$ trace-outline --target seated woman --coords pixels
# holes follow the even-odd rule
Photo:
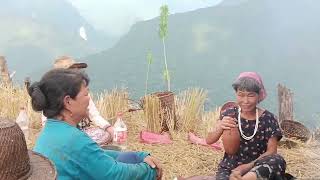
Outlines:
[[[35,111],[43,111],[43,113],[48,119],[36,142],[34,150],[53,161],[57,169],[59,180],[68,179],[152,179],[161,178],[162,170],[158,162],[155,158],[144,152],[134,152],[122,153],[115,151],[109,151],[101,149],[86,133],[77,128],[77,124],[84,118],[88,117],[88,107],[90,99],[88,92],[89,79],[83,72],[67,69],[55,69],[46,73],[39,82],[35,82],[29,87],[28,92],[32,99],[32,106]]]
[[[238,150],[235,154],[229,154],[225,153],[223,159],[220,163],[216,175],[216,179],[220,180],[233,179],[251,180],[262,179],[284,179],[286,164],[285,160],[281,156],[277,154],[277,143],[282,137],[282,133],[279,127],[276,117],[269,111],[256,106],[266,97],[266,92],[261,79],[257,73],[251,72],[245,72],[240,74],[236,81],[232,85],[236,94],[236,101],[238,111],[236,117],[225,116],[219,121],[217,123],[214,131],[208,134],[208,136],[206,140],[209,145],[217,141],[223,133],[224,130],[228,130],[239,127],[240,141],[240,146]]]
[[[105,119],[101,116],[92,99],[89,92],[90,102],[89,100],[88,113],[88,117],[81,120],[78,125],[79,129],[80,129],[87,133],[93,140],[99,144],[107,144],[111,142],[112,142],[113,136],[113,126]],[[71,57],[67,56],[63,56],[58,58],[54,61],[53,68],[55,69],[60,68],[67,69],[71,69],[81,71],[85,71],[85,69],[88,65],[85,63],[81,62],[77,62]],[[42,113],[42,126],[44,126],[47,119]],[[97,127],[91,127],[94,123]]]

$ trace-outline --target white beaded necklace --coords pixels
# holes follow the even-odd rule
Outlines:
[[[254,137],[256,133],[258,128],[259,120],[258,108],[256,108],[256,122],[254,131],[253,135],[249,136],[249,137],[245,135],[244,134],[242,130],[241,123],[241,109],[239,105],[238,112],[238,118],[239,130],[242,137],[246,140],[250,140]]]

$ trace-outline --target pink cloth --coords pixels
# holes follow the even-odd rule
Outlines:
[[[171,144],[172,142],[172,141],[169,134],[165,132],[161,134],[158,134],[150,132],[145,131],[141,131],[140,134],[140,141],[141,143],[154,144]]]
[[[215,150],[221,150],[222,148],[219,143],[214,143],[210,145],[205,142],[207,141],[203,138],[201,138],[195,135],[194,133],[190,132],[188,134],[188,139],[191,143],[199,145],[207,146],[210,147]]]
[[[261,89],[259,93],[259,102],[263,101],[267,96],[267,94],[263,84],[262,79],[259,74],[258,74],[255,72],[244,72],[240,73],[240,74],[237,79],[238,81],[241,77],[242,78],[246,77],[251,78],[257,81],[261,87]]]

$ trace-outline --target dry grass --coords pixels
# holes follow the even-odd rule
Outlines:
[[[112,125],[115,121],[115,118],[118,112],[124,112],[128,111],[129,105],[128,97],[129,97],[127,89],[123,89],[115,88],[110,91],[106,91],[98,96],[96,103],[97,108],[99,109],[102,116],[108,119]]]
[[[201,123],[202,116],[204,111],[204,104],[207,98],[207,93],[205,90],[197,88],[191,88],[187,90],[180,93],[176,98],[176,114],[178,121],[178,125],[179,129],[186,132],[191,131],[195,131],[198,126],[196,125],[200,123]]]
[[[219,113],[220,109],[218,108],[214,109],[216,110],[211,111],[207,111],[202,115],[202,119],[201,124],[202,125],[198,126],[198,131],[199,135],[203,136],[204,137],[210,132],[212,131],[215,126],[216,123],[219,118]]]
[[[138,120],[144,115],[140,112],[134,112],[136,113],[131,113],[131,117],[127,117],[126,122],[129,128],[129,145],[128,149],[135,151],[145,151],[149,152],[154,156],[160,159],[163,164],[164,170],[164,175],[163,179],[170,180],[177,176],[189,176],[194,175],[209,174],[215,171],[217,167],[216,166],[220,160],[222,156],[222,152],[212,150],[206,147],[199,146],[191,144],[187,141],[187,132],[179,131],[171,131],[171,135],[173,140],[173,144],[167,145],[157,145],[143,144],[138,141],[140,131],[146,128],[145,124]]]
[[[283,156],[287,163],[287,172],[292,174],[300,179],[319,179],[320,175],[320,146],[319,142],[315,141],[313,141],[308,144],[299,144],[294,148],[289,149],[284,147],[280,147],[279,149],[279,153]]]
[[[14,86],[6,86],[2,84],[0,84],[0,117],[11,120],[16,121],[14,120],[18,117],[19,113],[21,107],[25,107],[29,118],[29,138],[27,141],[28,146],[31,147],[33,146],[36,138],[36,133],[37,135],[40,130],[41,126],[41,114],[32,110],[32,107],[30,102],[30,98],[25,88],[24,87]]]
[[[158,97],[151,95],[149,95],[144,97],[143,103],[143,118],[146,125],[146,130],[150,132],[159,133],[161,133],[162,128],[162,124],[163,122],[161,116],[159,115],[163,113],[161,113],[161,107],[160,100]]]
[[[214,151],[208,148],[191,144],[187,141],[187,132],[183,131],[172,131],[171,134],[173,140],[173,144],[167,145],[152,145],[139,143],[139,132],[147,128],[143,119],[143,111],[136,111],[138,112],[128,113],[124,116],[124,120],[127,124],[129,133],[129,143],[128,150],[147,151],[159,158],[163,164],[164,170],[164,175],[163,179],[170,180],[177,176],[209,175],[216,171],[217,166],[223,155],[223,151]],[[287,160],[287,171],[300,179],[317,179],[320,175],[320,145],[314,142],[310,142],[307,144],[297,142],[295,148],[289,149],[280,145],[279,152]],[[26,105],[30,121],[30,141],[27,147],[32,148],[36,137],[40,130],[40,114],[32,111],[29,101],[29,97],[24,89],[19,87],[6,87],[0,86],[0,104],[1,112],[0,116],[15,119],[18,115],[20,105]],[[127,102],[128,93],[124,90],[114,90],[100,95],[96,103],[101,112],[104,117],[112,117],[119,111],[125,111],[128,107],[128,100]],[[209,130],[213,126],[218,115],[218,109],[212,112],[204,112],[201,119],[200,123],[196,125],[196,133],[204,137]]]

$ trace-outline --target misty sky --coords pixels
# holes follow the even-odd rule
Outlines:
[[[213,6],[218,4],[224,0],[106,0],[108,1],[100,0],[69,0],[79,11],[83,17],[87,19],[97,30],[102,30],[110,35],[115,36],[120,36],[127,32],[132,24],[138,21],[143,20],[147,20],[155,17],[159,15],[159,9],[161,5],[166,4],[169,6],[169,10],[171,14],[176,13],[189,11],[204,7]]]

